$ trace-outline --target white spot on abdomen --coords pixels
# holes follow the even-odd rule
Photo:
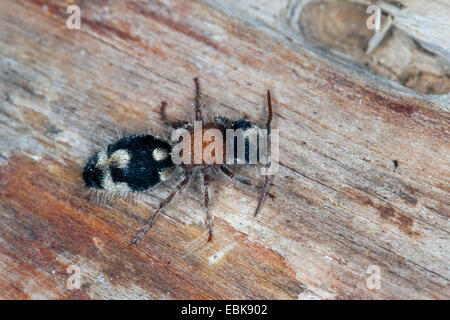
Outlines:
[[[111,154],[111,155],[108,160],[109,165],[113,165],[117,167],[122,169],[127,167],[131,157],[128,151],[124,149],[120,149]]]
[[[165,159],[169,156],[169,153],[167,149],[163,148],[155,148],[152,153],[153,159],[156,161],[161,161]]]

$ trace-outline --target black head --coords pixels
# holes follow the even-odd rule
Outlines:
[[[83,179],[86,185],[87,186],[92,188],[101,189],[103,188],[101,184],[103,173],[103,171],[97,167],[98,157],[98,153],[91,158],[89,160],[85,166],[83,172]]]
[[[241,119],[243,120],[238,120],[231,123],[230,128],[234,130],[240,129],[244,131],[244,132],[250,129],[257,129],[259,128],[257,124],[253,122],[246,120]]]
[[[243,119],[232,122],[228,128],[235,130],[242,130],[244,141],[244,153],[242,158],[238,156],[238,148],[239,144],[238,142],[237,135],[234,139],[234,159],[237,161],[241,161],[246,164],[250,163],[250,143],[255,144],[257,149],[258,137],[258,130],[259,128],[257,124],[253,122],[246,120]],[[255,149],[256,155],[256,161],[258,161],[258,153]]]

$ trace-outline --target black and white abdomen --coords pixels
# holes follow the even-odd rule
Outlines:
[[[135,135],[133,136],[125,137],[107,146],[106,150],[99,151],[90,159],[85,166],[83,173],[83,178],[86,185],[91,188],[100,189],[111,192],[125,193],[145,190],[154,186],[160,182],[164,181],[170,178],[174,165],[171,159],[171,148],[170,144],[158,138],[151,135]]]

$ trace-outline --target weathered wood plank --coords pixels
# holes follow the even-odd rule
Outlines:
[[[82,11],[81,31],[66,29],[66,5],[58,1],[0,1],[0,278],[1,298],[138,298],[167,299],[269,298],[282,299],[309,298],[449,298],[449,154],[449,95],[425,95],[410,90],[307,46],[304,42],[288,41],[297,33],[279,27],[277,14],[287,7],[281,2],[253,2],[254,6],[210,1],[120,2],[92,1],[79,3]],[[138,248],[127,246],[148,215],[171,190],[169,185],[162,186],[133,201],[126,199],[104,204],[89,201],[80,178],[81,166],[104,135],[114,137],[117,129],[162,131],[164,127],[158,115],[159,102],[167,100],[169,116],[180,119],[192,118],[193,76],[201,77],[206,112],[265,122],[265,91],[270,88],[274,97],[274,128],[280,128],[280,167],[260,216],[252,218],[258,191],[229,182],[225,176],[213,180],[214,240],[207,245],[199,189],[194,183],[164,212]],[[76,264],[81,272],[82,289],[67,290],[67,266]],[[380,266],[382,279],[380,290],[366,288],[368,266]],[[250,167],[240,172],[261,184],[256,171]],[[450,49],[444,42],[439,50]],[[440,35],[429,40],[435,44]],[[395,170],[393,160],[400,164]]]

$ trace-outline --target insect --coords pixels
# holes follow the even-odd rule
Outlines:
[[[188,183],[195,174],[200,174],[203,182],[203,203],[206,210],[206,218],[205,223],[208,229],[208,241],[212,240],[212,219],[209,206],[210,204],[209,185],[213,168],[219,169],[221,173],[244,184],[252,185],[246,178],[234,174],[228,165],[216,163],[209,164],[203,159],[198,163],[183,163],[176,165],[172,160],[171,154],[174,143],[159,137],[147,134],[124,137],[109,145],[103,150],[99,151],[87,161],[82,174],[87,187],[114,193],[124,194],[142,191],[155,187],[162,182],[168,180],[172,175],[176,166],[181,168],[183,179],[174,188],[167,198],[162,201],[137,234],[131,244],[137,245],[151,227],[158,215]],[[232,121],[224,117],[217,117],[211,122],[205,122],[202,115],[200,86],[198,78],[194,78],[195,88],[194,106],[195,120],[202,122],[202,130],[216,129],[224,133],[226,129],[240,129],[245,133],[260,128],[256,123],[243,119]],[[165,110],[167,103],[161,102],[160,114],[165,123],[174,129],[183,128],[187,130],[190,135],[194,136],[194,129],[191,123],[180,121],[172,121],[168,119]],[[264,183],[258,201],[254,216],[259,212],[266,196],[270,182],[270,176],[266,174]],[[265,129],[267,129],[267,137],[270,137],[270,126],[272,118],[272,108],[270,91],[267,89],[267,99],[268,117]],[[245,157],[242,164],[248,164],[248,146],[246,140],[245,151]],[[226,135],[223,135],[223,146],[226,142]],[[236,149],[233,156],[237,157]],[[271,166],[268,161],[266,167]]]
[[[397,160],[393,160],[393,162],[395,169],[397,169],[399,165],[399,161]]]

